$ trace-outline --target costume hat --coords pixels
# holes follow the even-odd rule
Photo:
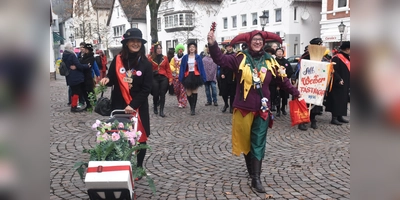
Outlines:
[[[245,43],[250,44],[252,39],[255,35],[260,34],[261,36],[264,40],[264,44],[268,42],[278,42],[282,44],[282,40],[279,35],[276,34],[271,32],[256,30],[253,31],[244,33],[238,35],[234,38],[231,40],[230,44],[233,45],[239,43]]]
[[[128,40],[133,39],[138,39],[142,41],[142,44],[144,44],[148,42],[142,38],[142,31],[141,33],[140,29],[136,28],[131,28],[130,30],[129,28],[123,36],[123,40],[120,42],[125,45]]]

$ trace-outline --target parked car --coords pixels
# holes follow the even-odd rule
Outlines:
[[[291,56],[287,58],[287,59],[291,65],[292,68],[294,72],[298,69],[297,68],[298,60],[300,59],[301,55],[293,55],[295,56]]]

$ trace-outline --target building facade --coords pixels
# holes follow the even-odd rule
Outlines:
[[[165,56],[169,48],[174,48],[177,44],[181,43],[185,45],[190,41],[194,41],[197,43],[198,51],[198,55],[202,51],[207,43],[207,35],[210,30],[211,24],[217,20],[217,14],[220,8],[221,1],[215,0],[216,1],[174,0],[163,0],[160,6],[158,13],[157,25],[159,42],[161,42],[163,49],[163,53]],[[147,22],[150,24],[150,17],[148,14]],[[150,27],[148,30],[150,35]]]
[[[260,16],[264,14],[268,17],[264,30],[278,34],[283,40],[282,48],[285,48],[287,57],[294,55],[298,55],[303,53],[303,49],[307,46],[312,38],[320,36],[320,27],[319,23],[321,18],[321,0],[296,0],[284,1],[246,0],[224,0],[217,17],[219,26],[218,25],[216,33],[217,41],[221,44],[226,43],[233,39],[238,34],[255,30],[261,30]]]
[[[322,2],[321,23],[320,21],[321,27],[321,37],[325,44],[329,49],[337,48],[340,44],[341,38],[343,42],[344,41],[350,41],[350,0],[323,0]],[[341,34],[338,27],[342,21],[345,26],[344,32],[341,36]]]

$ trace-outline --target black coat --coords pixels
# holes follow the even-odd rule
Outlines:
[[[230,69],[225,67],[221,67],[220,70],[220,74],[218,78],[220,82],[220,95],[223,96],[229,96],[234,97],[236,92],[236,77],[234,77],[234,72]],[[221,75],[224,75],[225,77],[226,78],[222,79]],[[231,53],[225,53],[228,54],[234,54],[233,52]]]
[[[278,59],[280,58],[275,58],[277,62],[278,62],[280,66],[284,66],[286,70],[287,77],[290,78],[293,74],[294,72],[291,66],[289,61],[286,59],[282,57],[282,58]],[[289,96],[289,93],[283,90],[280,90],[280,98],[285,98],[286,100]]]
[[[78,59],[74,52],[66,50],[63,54],[62,59],[68,68],[70,68],[71,65],[75,65],[77,69],[73,70],[69,70],[70,72],[68,76],[66,76],[66,79],[67,85],[72,86],[74,86],[84,82],[84,76],[83,72],[85,69],[89,69],[89,66],[86,64],[81,64]]]
[[[342,62],[337,56],[332,58],[332,62],[335,62],[334,69],[334,80],[333,84],[332,89],[328,94],[326,104],[326,111],[331,112],[333,116],[347,116],[347,107],[349,98],[350,86],[350,72],[345,63]],[[341,52],[346,58],[350,61],[349,55]],[[344,84],[340,85],[340,80],[343,80]]]
[[[89,91],[93,90],[95,85],[94,86],[94,81],[92,75],[92,68],[88,68],[83,71],[84,75],[85,82],[84,80],[85,86],[87,91]],[[94,53],[92,52],[83,54],[83,57],[81,57],[80,62],[80,63],[85,64],[89,64],[89,62],[91,66],[94,66],[95,59],[94,57]]]
[[[133,76],[133,85],[131,89],[130,88],[130,93],[132,100],[129,105],[134,109],[139,108],[139,114],[147,136],[151,135],[150,134],[150,127],[149,110],[148,97],[151,91],[153,83],[153,77],[152,66],[146,57],[142,57],[139,62],[136,66],[131,65],[131,69],[142,72],[142,76]],[[109,68],[107,76],[110,81],[107,85],[110,86],[114,86],[111,96],[112,106],[112,110],[119,109],[125,109],[127,105],[122,95],[118,80],[116,69],[116,58],[115,56]],[[129,56],[129,63],[134,63],[135,56],[131,54]],[[126,70],[129,67],[125,66]]]

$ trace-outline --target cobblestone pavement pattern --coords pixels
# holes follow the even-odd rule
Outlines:
[[[223,100],[219,96],[219,106],[203,106],[207,102],[203,86],[199,91],[199,98],[195,116],[190,116],[190,108],[178,109],[175,96],[168,96],[165,109],[166,117],[162,118],[153,114],[151,95],[149,99],[151,116],[151,134],[148,143],[154,149],[146,154],[145,167],[155,183],[157,191],[153,196],[145,178],[135,183],[137,199],[265,199],[267,195],[254,193],[250,188],[250,180],[247,173],[243,156],[238,157],[231,155],[231,114],[219,111],[223,105]],[[263,164],[261,178],[268,195],[272,195],[274,199],[350,199],[350,124],[339,126],[329,124],[330,113],[325,113],[321,116],[317,116],[319,129],[315,130],[301,131],[295,127],[291,127],[289,114],[276,119],[273,128],[269,130],[267,138],[266,156]],[[88,161],[88,154],[81,153],[83,149],[93,147],[95,143],[95,133],[90,128],[96,119],[107,119],[94,113],[70,113],[70,109],[67,105],[67,88],[62,78],[50,82],[50,118],[50,160],[51,164],[50,175],[50,199],[88,199],[85,186],[79,176],[72,168],[77,160]]]

